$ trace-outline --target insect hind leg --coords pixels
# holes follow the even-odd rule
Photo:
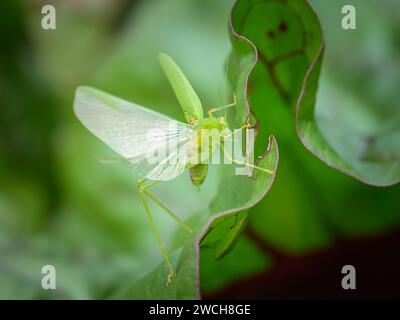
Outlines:
[[[167,286],[169,286],[172,282],[175,275],[175,273],[168,255],[159,233],[154,222],[148,203],[145,197],[145,191],[146,186],[143,185],[144,183],[147,179],[142,179],[144,180],[138,180],[137,183],[139,190],[140,197],[144,207],[147,215],[150,222],[151,227],[155,235],[160,248],[164,257],[169,270],[169,274],[167,277]]]
[[[154,181],[145,185],[143,185],[147,180],[148,179],[138,180],[139,191],[140,190],[150,198],[173,219],[187,231],[191,234],[193,233],[193,230],[175,214],[168,207],[149,191],[147,190],[151,187],[158,183],[160,181]]]
[[[153,201],[162,209],[168,214],[180,225],[187,231],[191,234],[193,233],[193,230],[186,224],[157,198],[148,189],[158,183],[160,181],[155,181],[145,184],[148,179],[142,179],[137,181],[137,185],[138,185],[140,196],[146,212],[150,221],[151,226],[159,244],[161,250],[164,256],[170,272],[167,278],[167,285],[171,284],[175,275],[173,268],[161,238],[156,227],[147,201],[145,197],[146,195]]]

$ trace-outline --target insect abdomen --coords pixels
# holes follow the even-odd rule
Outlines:
[[[203,183],[207,175],[208,169],[208,164],[198,164],[194,166],[190,168],[189,169],[190,177],[193,184],[198,187],[199,186]]]

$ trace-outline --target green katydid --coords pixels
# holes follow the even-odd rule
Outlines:
[[[198,187],[203,183],[207,175],[208,164],[203,161],[197,161],[197,155],[202,153],[204,146],[200,140],[210,138],[201,134],[205,131],[214,129],[219,135],[219,140],[228,137],[225,133],[228,126],[224,116],[216,117],[214,113],[227,108],[235,106],[235,101],[227,105],[209,110],[207,118],[203,116],[203,107],[196,93],[183,73],[173,60],[165,54],[159,54],[159,61],[183,110],[187,124],[175,120],[163,114],[113,96],[99,90],[89,87],[79,87],[75,93],[74,110],[76,115],[86,128],[129,162],[131,167],[136,175],[141,178],[137,183],[141,199],[169,270],[167,285],[171,283],[175,273],[165,248],[153,220],[146,196],[152,200],[165,211],[186,230],[191,234],[193,230],[151,193],[148,189],[160,181],[167,181],[175,178],[181,174],[185,169],[189,169],[192,183]],[[235,160],[226,154],[232,162],[258,169],[273,175],[272,171],[249,164]],[[155,153],[161,154],[157,161],[149,161],[149,156]],[[175,145],[174,152],[168,152],[171,140]],[[207,148],[213,149],[213,145],[207,144]]]

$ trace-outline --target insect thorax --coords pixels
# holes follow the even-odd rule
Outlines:
[[[210,130],[214,129],[220,131],[222,131],[227,127],[226,122],[224,117],[210,117],[199,120],[197,127],[199,129],[206,129]]]
[[[226,123],[223,117],[215,118],[217,117],[208,117],[200,120],[196,128],[197,132],[193,139],[190,151],[190,163],[189,167],[192,167],[197,164],[207,164],[211,155],[213,154],[213,149],[219,147],[220,141],[223,136],[224,132],[226,128]]]

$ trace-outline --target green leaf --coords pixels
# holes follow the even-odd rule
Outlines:
[[[199,278],[199,246],[213,248],[216,258],[220,258],[234,245],[243,228],[243,224],[247,214],[247,210],[255,205],[265,196],[272,184],[274,177],[260,171],[255,171],[252,178],[245,176],[236,175],[232,167],[223,172],[217,195],[210,205],[208,209],[190,216],[196,220],[188,220],[189,225],[195,229],[195,236],[191,238],[184,237],[176,243],[171,261],[176,272],[176,276],[170,286],[165,285],[169,270],[164,262],[143,278],[135,280],[113,294],[110,298],[119,299],[191,299],[200,298],[199,284],[197,279]],[[268,148],[263,156],[258,159],[257,165],[275,171],[277,166],[278,158],[277,144],[271,136]]]
[[[391,119],[384,122],[386,122],[379,131],[375,135],[370,137],[367,147],[363,154],[363,159],[367,161],[386,164],[395,162],[400,162],[400,125],[399,116],[395,116]]]
[[[166,281],[169,271],[165,263],[163,263],[139,280],[124,285],[109,298],[114,299],[194,299],[199,298],[199,292],[195,282],[198,270],[196,264],[192,261],[197,254],[194,239],[188,241],[187,245],[174,251],[171,256],[171,262],[176,270],[176,274],[171,284],[167,287]]]
[[[202,247],[209,247],[214,248],[215,256],[216,259],[220,259],[232,246],[236,242],[240,236],[241,232],[244,228],[246,224],[247,216],[247,212],[244,211],[233,215],[227,218],[223,217],[214,221],[208,230],[201,243]]]
[[[245,44],[250,43],[257,51],[258,59],[250,75],[247,94],[259,128],[256,143],[256,153],[262,152],[263,147],[260,143],[272,133],[278,138],[281,157],[279,175],[270,194],[261,204],[250,210],[250,223],[254,229],[273,243],[297,252],[329,243],[329,237],[316,218],[313,197],[307,193],[304,163],[298,155],[302,155],[304,148],[300,148],[295,131],[295,107],[307,69],[318,51],[321,34],[318,20],[306,1],[278,1],[263,0],[259,1],[237,1],[232,11],[231,18],[232,38],[238,40],[233,43],[235,50],[231,57],[230,70],[235,70],[244,59],[237,59],[237,52],[251,60],[251,52]],[[246,74],[240,74],[239,81],[246,81]]]
[[[158,229],[168,251],[177,274],[170,286],[165,285],[168,270],[148,223],[144,210],[139,201],[132,177],[126,172],[123,179],[132,179],[132,185],[123,192],[134,204],[129,213],[135,249],[128,252],[135,262],[135,267],[114,283],[115,290],[110,291],[110,297],[126,299],[191,299],[200,297],[199,269],[200,250],[206,249],[201,244],[206,235],[212,233],[215,241],[207,244],[207,250],[214,250],[217,257],[222,257],[237,241],[246,220],[247,210],[261,200],[270,188],[274,177],[266,173],[255,171],[253,178],[235,175],[235,165],[210,166],[209,173],[199,193],[191,183],[187,172],[177,179],[151,188],[155,195],[195,230],[195,234],[191,237],[151,201],[150,206]],[[199,7],[194,0],[191,6],[186,0],[175,0],[167,2],[145,3],[131,24],[127,23],[126,34],[121,37],[121,44],[94,77],[97,81],[88,84],[146,106],[153,106],[159,111],[177,117],[178,113],[173,111],[176,104],[163,84],[157,59],[153,59],[157,52],[166,51],[176,58],[196,85],[203,100],[210,106],[218,105],[218,86],[225,73],[224,67],[230,48],[226,25],[231,1],[214,2],[210,0]],[[87,146],[89,136],[85,135],[85,139],[70,138],[83,143],[78,149],[69,149],[69,158],[64,156],[65,166],[70,166],[72,157],[80,168],[67,179],[83,179],[79,173],[85,171],[85,177],[96,171],[91,155],[95,144],[95,154],[102,154],[106,148],[94,140]],[[116,203],[98,195],[103,194],[106,185],[85,180],[86,190],[73,190],[78,198],[94,197],[101,213]],[[261,157],[256,161],[259,165],[275,172],[278,159],[277,143],[273,137],[266,137],[262,143]],[[246,83],[243,81],[232,90],[240,102],[236,110],[237,125],[243,125],[243,119],[251,114],[245,95]],[[255,50],[247,44],[249,53],[238,58],[243,59],[236,73],[246,76],[255,62]],[[112,216],[125,215],[126,205],[123,212],[118,206],[112,210]],[[201,29],[192,28],[192,21],[201,21]],[[133,65],[135,72],[129,72],[126,66]],[[107,166],[100,171],[117,170]],[[189,40],[185,32],[192,30]],[[210,5],[214,8],[212,16],[209,11]],[[230,230],[226,232],[225,218]],[[83,129],[75,132],[83,135]],[[185,15],[185,21],[178,18]],[[139,33],[136,25],[141,25]]]
[[[366,79],[359,74],[363,66],[374,65],[375,52],[368,53],[371,47],[365,29],[353,31],[340,30],[340,16],[332,16],[332,12],[340,12],[346,1],[337,1],[328,4],[315,1],[315,4],[323,14],[322,22],[327,26],[326,39],[330,52],[323,61],[325,46],[320,23],[316,14],[307,1],[289,0],[261,0],[259,1],[238,1],[232,13],[232,20],[236,32],[253,43],[258,51],[259,60],[251,78],[250,100],[257,101],[264,100],[270,116],[255,107],[255,113],[262,115],[257,119],[262,123],[268,122],[270,131],[281,139],[288,131],[281,133],[282,129],[278,127],[278,108],[289,110],[296,114],[296,122],[297,133],[301,141],[309,151],[330,166],[368,184],[385,186],[397,183],[400,178],[400,161],[396,155],[400,149],[399,140],[395,138],[400,130],[400,115],[393,105],[393,99],[379,102],[379,93],[382,100],[382,90],[391,90],[394,98],[396,88],[388,83],[380,84],[374,76]],[[349,88],[364,81],[370,83],[371,90],[365,93],[365,86],[351,90],[333,83],[331,74],[347,83]],[[390,76],[393,83],[399,82],[398,76],[392,75],[388,64],[376,66],[375,74],[382,73],[382,77]],[[390,48],[383,50],[381,61],[390,61],[395,54],[395,48]],[[357,51],[358,56],[357,61],[346,63],[346,57],[350,61],[354,55],[353,49]],[[384,134],[387,126],[391,126],[391,135]],[[374,10],[360,1],[359,7]],[[337,58],[340,54],[343,58],[340,65]],[[368,21],[359,20],[359,23],[369,24]],[[382,29],[377,22],[377,32]],[[359,97],[353,94],[359,90]],[[386,37],[383,31],[379,36]],[[366,100],[365,95],[371,96]],[[361,39],[366,39],[364,44]]]
[[[222,68],[231,49],[225,28],[232,0],[171,0],[167,1],[116,2],[111,11],[108,2],[99,2],[82,10],[60,1],[57,13],[63,16],[64,27],[44,37],[42,28],[23,28],[31,22],[40,20],[40,11],[26,1],[19,15],[8,7],[5,21],[12,35],[9,50],[2,51],[7,67],[2,79],[5,86],[1,120],[11,138],[0,143],[1,188],[0,205],[0,296],[4,298],[62,298],[103,299],[110,296],[126,298],[199,298],[199,272],[202,290],[215,290],[242,277],[250,277],[276,264],[276,256],[263,251],[262,241],[255,242],[252,236],[240,235],[245,224],[253,228],[268,246],[297,253],[327,245],[338,239],[381,232],[399,225],[398,197],[400,185],[390,188],[372,188],[337,172],[306,151],[296,135],[294,109],[305,75],[320,44],[312,35],[320,36],[319,25],[305,1],[238,1],[232,13],[232,26],[241,35],[232,36],[233,50],[228,75],[238,101],[234,124],[259,124],[256,154],[262,154],[271,132],[278,138],[280,158],[278,174],[269,195],[254,207],[272,181],[258,178],[259,186],[236,180],[231,169],[211,165],[209,174],[199,193],[191,184],[187,173],[173,181],[155,186],[154,193],[197,231],[192,239],[164,213],[151,203],[157,226],[179,274],[170,288],[165,285],[167,270],[139,198],[131,172],[120,166],[105,166],[96,159],[108,154],[108,149],[88,133],[71,114],[72,98],[76,87],[84,82],[184,121],[183,115],[157,61],[158,52],[167,52],[176,59],[202,100],[204,108],[225,104],[218,100],[218,90],[226,76]],[[345,31],[340,28],[340,6],[346,2],[314,0],[314,4],[321,18],[328,45],[325,53],[317,98],[315,120],[324,137],[341,156],[340,143],[347,139],[358,149],[360,140],[367,142],[357,153],[364,162],[377,163],[385,167],[398,158],[398,128],[399,74],[395,67],[398,54],[398,12],[395,1],[351,1],[357,8],[358,31]],[[40,285],[42,265],[53,264],[57,269],[57,291],[44,293]],[[269,61],[278,57],[274,79],[271,75],[271,65],[262,56],[251,72],[247,86],[247,102],[242,92],[251,66],[255,62],[253,49],[244,36],[251,40]],[[296,52],[304,33],[308,39],[306,47],[312,58]],[[31,72],[26,72],[25,59],[20,59],[20,48],[27,46]],[[276,154],[274,139],[268,157],[274,163]],[[66,50],[71,41],[78,42],[76,51]],[[345,98],[346,103],[336,103],[337,97]],[[294,10],[303,3],[308,10]],[[283,18],[288,24],[280,26]]]
[[[159,53],[159,59],[160,63],[181,106],[184,113],[185,117],[188,122],[193,122],[193,119],[199,120],[203,118],[203,109],[199,98],[184,74],[173,60],[172,58],[165,54]]]
[[[400,148],[400,114],[393,105],[393,100],[388,101],[382,100],[381,90],[388,90],[386,97],[396,93],[396,88],[378,82],[376,76],[369,77],[361,76],[363,67],[369,65],[373,74],[379,74],[388,79],[392,78],[393,82],[399,81],[399,77],[392,76],[389,63],[396,54],[394,48],[383,47],[381,61],[387,62],[378,65],[374,62],[376,54],[370,53],[371,41],[367,30],[360,28],[351,32],[344,30],[337,32],[337,26],[329,16],[333,12],[339,12],[347,1],[337,1],[322,6],[315,1],[315,5],[320,14],[326,37],[326,42],[329,49],[323,61],[323,44],[320,40],[320,50],[308,70],[297,107],[297,131],[302,142],[313,154],[332,167],[370,185],[387,186],[400,182],[400,161],[398,156]],[[375,15],[374,5],[356,0],[352,5],[363,9],[358,17],[357,24],[369,24],[365,12]],[[368,30],[374,29],[379,33],[387,22],[384,16],[377,15],[373,25]],[[341,86],[333,81],[332,75],[336,78],[343,79]],[[337,55],[348,57],[338,63]],[[356,88],[356,83],[364,83],[363,87]],[[350,62],[356,55],[357,61]],[[382,40],[386,36],[382,33]]]
[[[238,279],[242,278],[251,277],[252,274],[262,272],[267,268],[273,264],[273,259],[258,247],[256,243],[255,243],[244,234],[238,240],[236,245],[230,252],[219,259],[215,260],[215,251],[213,247],[209,248],[202,245],[201,256],[201,267],[200,272],[201,278],[202,292],[206,294],[224,287],[226,285]]]
[[[238,37],[243,37],[256,46],[260,57],[250,77],[248,95],[259,126],[258,142],[273,132],[277,138],[281,155],[278,176],[268,197],[257,206],[251,209],[249,223],[268,243],[295,254],[328,245],[336,238],[343,234],[365,233],[389,228],[399,216],[388,205],[380,210],[376,199],[396,191],[372,189],[336,172],[308,153],[299,142],[296,131],[296,105],[307,71],[314,60],[320,57],[323,44],[320,24],[315,13],[306,1],[238,1],[232,12],[232,25]],[[381,177],[385,179],[393,173],[398,146],[395,142],[398,130],[397,97],[395,84],[399,81],[395,73],[388,70],[386,61],[393,61],[394,54],[388,31],[374,23],[377,46],[369,42],[371,28],[361,28],[356,31],[346,31],[340,28],[341,8],[345,1],[314,2],[319,12],[323,14],[328,45],[319,86],[323,85],[317,96],[309,95],[310,100],[317,98],[316,119],[313,114],[314,110],[310,109],[312,126],[332,132],[331,137],[336,133],[336,145],[351,142],[348,152],[382,163]],[[363,17],[360,23],[369,24],[371,20],[383,21],[390,10],[380,10],[384,5],[375,4],[375,9],[361,1],[356,9],[371,7],[368,14],[361,10]],[[358,141],[361,134],[351,135],[355,132],[365,132],[365,127],[371,127],[380,122],[375,135],[367,140],[370,145]],[[377,52],[382,53],[381,47],[393,52],[382,60],[382,72],[376,59]],[[375,65],[374,74],[380,74],[380,78],[364,76],[361,70],[368,69]],[[314,86],[317,91],[319,73],[315,64]],[[368,52],[368,61],[359,60]],[[365,91],[365,81],[372,90]],[[370,107],[372,100],[376,105],[375,109]],[[360,46],[360,39],[364,39],[366,43]],[[390,20],[397,21],[395,13]],[[263,147],[256,144],[257,152]],[[392,118],[392,123],[387,123],[387,118]],[[370,95],[374,91],[380,94],[378,100],[378,94]],[[382,149],[386,150],[382,158]],[[357,50],[357,57],[352,51]]]

